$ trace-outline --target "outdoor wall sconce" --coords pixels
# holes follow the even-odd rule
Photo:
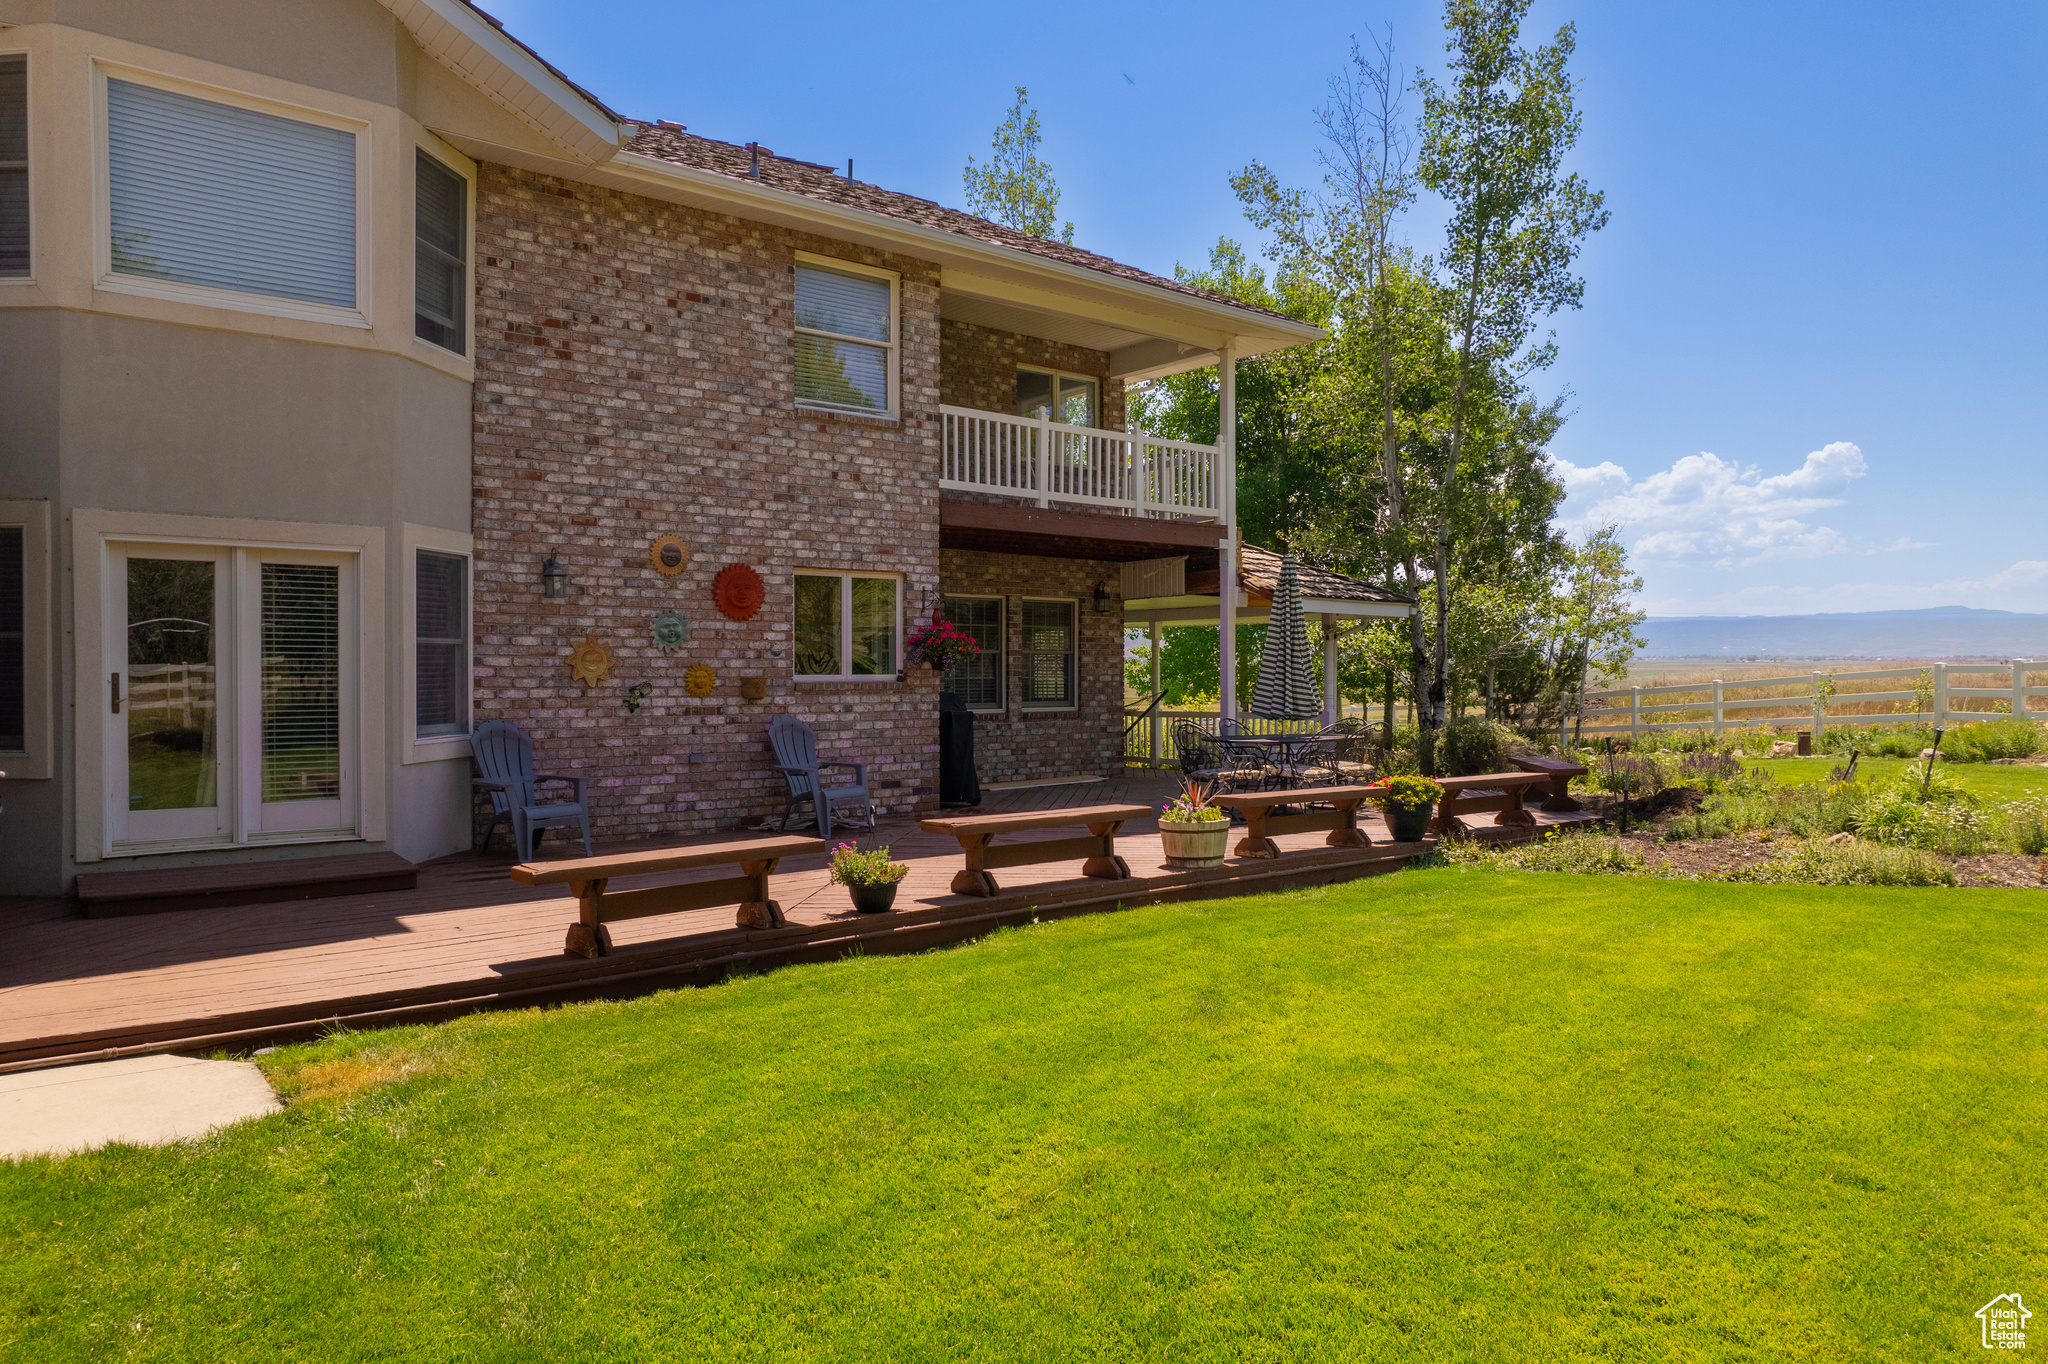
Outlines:
[[[1094,609],[1098,613],[1107,614],[1110,609],[1110,598],[1104,586],[1099,583],[1094,587],[1093,596]]]
[[[553,549],[542,566],[541,575],[544,599],[556,600],[566,598],[568,589],[568,576],[565,570],[561,567]]]

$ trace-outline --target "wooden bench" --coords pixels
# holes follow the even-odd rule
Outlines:
[[[1586,775],[1588,770],[1585,766],[1554,758],[1534,756],[1510,759],[1520,771],[1546,774],[1550,779],[1550,794],[1539,808],[1544,811],[1555,813],[1576,812],[1583,809],[1581,804],[1569,794],[1569,783],[1573,778]]]
[[[1101,879],[1125,879],[1131,875],[1126,862],[1114,852],[1114,837],[1122,823],[1157,813],[1148,805],[1106,805],[1049,811],[922,820],[922,831],[957,837],[965,856],[965,867],[951,881],[951,891],[957,895],[996,896],[1000,889],[989,871],[1000,868],[1084,858],[1083,875]],[[1064,827],[1086,824],[1089,835],[990,847],[997,834]]]
[[[812,837],[779,836],[616,855],[517,865],[511,870],[513,880],[530,885],[567,885],[580,902],[580,919],[569,927],[564,952],[589,958],[608,954],[612,945],[606,922],[737,904],[737,926],[751,928],[783,927],[789,922],[769,893],[769,875],[782,857],[826,852],[826,841]],[[606,893],[613,878],[735,863],[743,874],[714,880]]]
[[[1529,787],[1548,785],[1553,778],[1545,772],[1518,772],[1435,778],[1445,791],[1433,824],[1433,831],[1440,837],[1471,832],[1463,817],[1492,811],[1496,813],[1493,822],[1496,826],[1529,827],[1536,823],[1535,817],[1523,808],[1524,794]]]
[[[1214,796],[1211,804],[1243,814],[1248,829],[1233,851],[1239,858],[1276,858],[1282,855],[1272,835],[1294,832],[1329,830],[1325,843],[1331,846],[1370,846],[1370,838],[1357,826],[1358,807],[1371,795],[1371,789],[1363,784]],[[1273,806],[1313,803],[1330,804],[1332,809],[1277,816],[1270,813]]]

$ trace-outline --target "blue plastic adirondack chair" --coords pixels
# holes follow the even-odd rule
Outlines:
[[[832,806],[854,804],[867,807],[867,829],[875,828],[874,811],[869,795],[866,763],[818,762],[815,732],[811,726],[797,718],[785,715],[772,720],[767,728],[778,771],[784,775],[789,789],[781,827],[786,830],[790,818],[800,803],[810,799],[815,810],[820,838],[831,838]],[[855,774],[852,783],[826,787],[821,780],[823,768],[851,768]]]
[[[481,776],[472,780],[475,787],[489,791],[494,814],[477,852],[484,853],[499,822],[511,821],[516,855],[529,859],[537,856],[540,836],[549,827],[580,826],[587,855],[594,855],[586,799],[586,778],[579,776],[554,776],[535,773],[532,741],[520,727],[505,721],[488,721],[478,726],[471,736],[472,752]],[[566,802],[540,803],[537,788],[541,783],[566,783],[573,787],[572,799]]]

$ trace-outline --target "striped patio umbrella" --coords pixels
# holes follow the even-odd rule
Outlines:
[[[1249,713],[1275,719],[1312,719],[1321,715],[1322,703],[1315,681],[1296,562],[1292,554],[1285,555],[1273,596],[1258,679]]]

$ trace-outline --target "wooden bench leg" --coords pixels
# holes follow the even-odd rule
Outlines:
[[[1269,807],[1261,806],[1249,806],[1244,809],[1247,825],[1247,835],[1239,841],[1233,851],[1236,857],[1249,859],[1275,859],[1281,856],[1277,844],[1268,836],[1266,830]]]
[[[591,881],[571,883],[571,889],[579,901],[579,920],[569,927],[565,943],[565,953],[591,959],[609,954],[612,945],[609,933],[601,919],[601,905],[607,879],[596,879]]]
[[[1326,836],[1326,844],[1332,846],[1370,846],[1371,839],[1358,825],[1358,809],[1362,798],[1335,803],[1338,824]]]
[[[1114,839],[1122,821],[1087,825],[1091,834],[1102,838],[1102,850],[1100,855],[1085,859],[1083,866],[1083,876],[1100,879],[1128,879],[1131,875],[1126,861],[1114,852]]]
[[[753,883],[737,910],[735,926],[752,929],[786,928],[790,923],[777,902],[770,898],[769,876],[780,859],[741,862],[742,873]]]
[[[965,863],[964,869],[956,874],[949,887],[954,894],[990,897],[999,893],[999,888],[995,880],[985,868],[983,854],[994,834],[979,833],[958,835],[963,852]]]
[[[1577,812],[1582,810],[1584,806],[1569,794],[1569,777],[1553,777],[1549,794],[1539,807],[1542,811],[1553,813]]]
[[[1533,827],[1537,822],[1534,815],[1523,808],[1524,787],[1517,785],[1505,787],[1508,806],[1497,813],[1493,822],[1496,826],[1519,827]]]
[[[1433,831],[1440,838],[1469,835],[1470,831],[1455,812],[1458,801],[1458,793],[1448,792],[1439,804]]]

